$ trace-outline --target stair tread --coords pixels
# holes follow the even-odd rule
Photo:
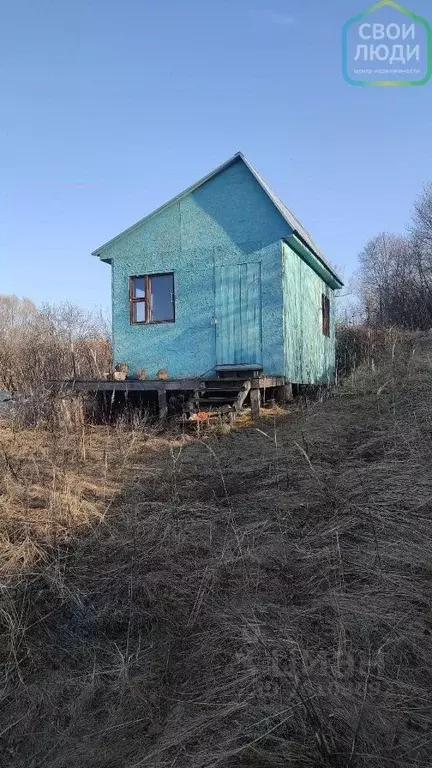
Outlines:
[[[234,378],[226,378],[222,377],[222,378],[213,379],[210,381],[204,383],[208,384],[215,385],[221,384],[242,385],[246,382],[252,380],[250,379],[254,377],[238,378],[240,377]]]
[[[218,365],[216,367],[216,371],[221,372],[246,371],[253,370],[253,371],[257,370],[261,371],[263,368],[262,364],[256,363],[249,364],[233,363],[234,364]]]

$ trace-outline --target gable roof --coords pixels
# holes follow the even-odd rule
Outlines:
[[[342,281],[313,240],[310,234],[295,216],[277,196],[251,163],[241,152],[237,153],[204,177],[152,212],[93,251],[91,255],[99,256],[103,250],[124,236],[130,233],[161,212],[195,191],[204,184],[239,160],[243,161],[260,186],[293,231],[322,263],[341,286],[343,285]]]

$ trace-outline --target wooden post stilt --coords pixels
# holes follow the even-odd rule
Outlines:
[[[199,411],[199,406],[200,394],[199,390],[195,390],[193,396],[193,400],[195,413]]]
[[[293,396],[292,385],[291,383],[287,383],[284,385],[278,386],[276,390],[276,399],[278,403],[282,406],[289,402],[293,400]]]
[[[259,419],[260,415],[261,403],[261,393],[259,388],[255,388],[250,390],[250,398],[252,415],[252,419],[255,420]]]
[[[159,413],[159,417],[162,421],[166,420],[168,414],[166,388],[164,387],[158,387],[158,399]]]
[[[286,383],[284,386],[284,392],[285,402],[289,402],[293,400],[293,390],[292,383]]]

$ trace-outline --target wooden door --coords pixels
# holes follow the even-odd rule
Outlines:
[[[247,365],[260,367],[262,362],[261,282],[261,263],[245,263],[229,266],[217,266],[215,272],[215,306],[216,328],[216,349],[217,365]]]

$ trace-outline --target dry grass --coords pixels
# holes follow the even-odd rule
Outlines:
[[[342,768],[431,765],[432,537],[430,521],[432,504],[432,344],[429,338],[417,337],[413,353],[408,345],[396,344],[387,360],[374,361],[374,371],[359,368],[336,394],[322,402],[294,408],[284,417],[267,416],[258,427],[244,427],[226,436],[197,440],[92,428],[68,437],[39,432],[1,433],[2,580],[0,653],[3,673],[0,731],[4,743],[0,764],[20,768],[247,768]]]
[[[142,476],[153,471],[152,467],[161,452],[176,444],[176,438],[158,435],[154,428],[134,430],[99,426],[82,427],[71,433],[38,428],[16,429],[14,418],[11,423],[4,421],[0,427],[0,574],[5,576],[32,566],[47,555],[51,548],[67,543],[83,533],[88,534],[90,529],[96,529],[105,519],[113,502],[129,477]],[[181,444],[193,438],[181,437]]]
[[[37,307],[28,299],[0,295],[0,389],[5,389],[19,396],[17,405],[26,424],[36,424],[45,418],[44,400],[43,395],[49,381],[80,378],[99,378],[112,367],[111,356],[111,345],[104,319],[97,313],[87,312],[68,302],[51,305],[47,304]]]

